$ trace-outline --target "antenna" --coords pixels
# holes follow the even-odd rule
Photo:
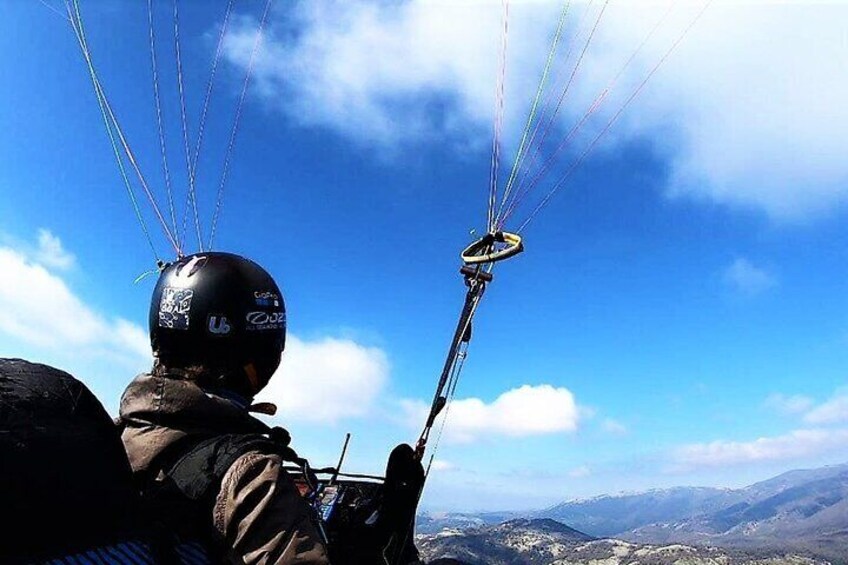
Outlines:
[[[337,480],[342,466],[351,437],[351,433],[347,432],[345,438],[339,460],[333,473],[329,481],[328,485],[333,485]]]

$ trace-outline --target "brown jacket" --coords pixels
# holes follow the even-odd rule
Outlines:
[[[213,529],[231,551],[227,557],[231,564],[314,564],[327,565],[329,561],[311,516],[311,511],[282,465],[281,456],[257,452],[249,452],[237,458],[225,474],[212,511],[208,518]],[[128,386],[121,400],[120,417],[123,428],[122,437],[134,473],[143,476],[148,473],[158,473],[163,451],[188,436],[207,437],[217,434],[261,433],[268,428],[235,402],[206,392],[192,382],[149,375],[140,375]]]

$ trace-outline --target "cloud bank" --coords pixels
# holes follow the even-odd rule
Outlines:
[[[683,472],[698,468],[713,468],[762,462],[794,460],[820,455],[831,450],[848,448],[848,429],[825,429],[811,428],[796,430],[780,436],[759,438],[752,441],[717,441],[687,445],[678,449],[674,455],[674,471]]]
[[[68,356],[89,355],[104,355],[137,368],[150,365],[151,358],[147,334],[140,326],[121,318],[111,318],[100,313],[77,297],[62,278],[50,269],[66,268],[73,263],[72,256],[63,250],[60,240],[43,229],[39,235],[40,249],[31,257],[23,252],[9,247],[0,247],[0,332],[47,351]]]
[[[841,423],[848,422],[848,389],[839,389],[831,397],[831,398],[808,411],[804,417],[804,421],[808,423],[817,425]]]
[[[764,402],[765,407],[787,415],[795,416],[805,426],[780,435],[763,437],[747,441],[716,440],[711,442],[688,444],[674,450],[671,457],[672,463],[670,470],[674,472],[684,472],[699,468],[710,468],[776,461],[789,461],[825,455],[836,450],[848,450],[848,428],[843,427],[848,420],[848,389],[838,389],[826,400],[817,404],[809,396],[774,394],[769,395]]]
[[[567,389],[544,384],[536,386],[526,385],[505,392],[489,403],[477,398],[455,399],[442,414],[441,418],[448,417],[444,432],[444,440],[451,443],[470,443],[485,438],[499,437],[516,438],[559,433],[570,433],[576,431],[580,417],[580,411],[572,393]],[[411,426],[420,427],[428,415],[430,406],[420,401],[405,400],[401,404]],[[441,423],[440,419],[436,424],[437,428]]]
[[[276,403],[282,417],[311,422],[332,423],[348,418],[369,416],[389,376],[389,365],[386,354],[378,348],[364,346],[347,339],[325,338],[314,341],[306,341],[294,336],[289,336],[281,365],[274,377],[257,399]]]
[[[848,49],[842,24],[848,17],[848,6],[837,3],[802,4],[717,0],[613,130],[605,148],[610,151],[629,141],[648,139],[670,164],[669,193],[764,211],[778,220],[799,221],[847,200],[848,161],[843,158],[842,137],[848,126],[848,79],[843,71],[848,63]],[[425,141],[450,142],[457,147],[488,148],[493,113],[501,14],[499,3],[453,2],[422,0],[399,2],[321,0],[290,5],[276,15],[256,66],[256,86],[261,97],[299,125],[332,129],[356,144],[386,149]],[[605,13],[564,106],[560,134],[583,114],[669,7],[669,2],[613,3]],[[543,64],[561,3],[550,1],[512,4],[507,68],[506,139],[515,145]],[[620,79],[588,129],[595,131],[614,113],[704,4],[680,1]],[[226,58],[235,65],[246,67],[255,28],[247,17],[227,35]],[[601,3],[593,4],[583,25],[578,25],[587,3],[575,3],[567,20],[562,48],[565,54],[570,36],[584,37]],[[553,77],[569,72],[554,66]]]
[[[805,413],[812,408],[814,404],[814,400],[808,396],[800,395],[787,395],[777,393],[769,395],[763,404],[768,408],[783,414],[794,415]]]

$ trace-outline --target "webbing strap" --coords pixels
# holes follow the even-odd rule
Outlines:
[[[246,453],[253,451],[279,455],[284,461],[290,461],[298,463],[302,461],[288,445],[259,434],[227,434],[201,441],[194,448],[177,460],[175,464],[165,473],[179,492],[191,500],[197,501],[213,499],[217,494],[224,476],[236,460]]]
[[[100,565],[158,565],[151,547],[148,543],[134,540],[107,545],[68,555],[55,557],[49,560],[29,562],[30,564],[69,565],[89,564]],[[208,559],[203,562],[197,561],[195,565],[204,565],[212,562]],[[181,563],[189,563],[185,561]]]

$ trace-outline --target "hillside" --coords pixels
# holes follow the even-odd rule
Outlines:
[[[465,553],[469,558],[484,546],[498,555],[487,555],[492,559],[514,554],[517,549],[505,542],[516,537],[512,534],[504,538],[502,528],[531,531],[540,545],[543,539],[566,546],[536,525],[554,521],[596,538],[611,538],[655,549],[674,544],[702,547],[717,547],[735,551],[765,551],[814,555],[840,563],[848,563],[848,464],[817,469],[792,471],[740,489],[682,487],[567,501],[541,511],[524,514],[530,521],[512,521],[498,527],[493,524],[517,516],[508,514],[451,514],[422,516],[419,530],[431,550],[445,546],[466,548]],[[611,541],[598,540],[591,546],[602,553],[612,551]],[[432,535],[443,532],[443,538]]]
[[[794,472],[736,491],[740,499],[736,502],[718,510],[705,512],[680,520],[668,520],[642,526],[620,535],[626,539],[639,542],[663,543],[676,542],[707,544],[728,547],[775,547],[808,550],[834,559],[848,560],[848,467],[842,466],[803,472]]]
[[[425,560],[432,563],[471,565],[574,565],[587,563],[609,565],[728,565],[825,565],[825,561],[799,555],[780,553],[745,552],[737,550],[707,549],[676,544],[663,546],[630,543],[618,540],[596,539],[550,519],[511,520],[499,525],[476,528],[467,531],[447,530],[439,534],[419,535],[416,540]]]
[[[612,537],[646,525],[658,522],[676,522],[706,512],[717,511],[741,500],[740,495],[734,491],[711,488],[678,487],[673,489],[656,490],[640,493],[594,497],[595,498],[564,502],[534,514],[536,517],[552,519],[569,524],[578,529],[599,537]]]

